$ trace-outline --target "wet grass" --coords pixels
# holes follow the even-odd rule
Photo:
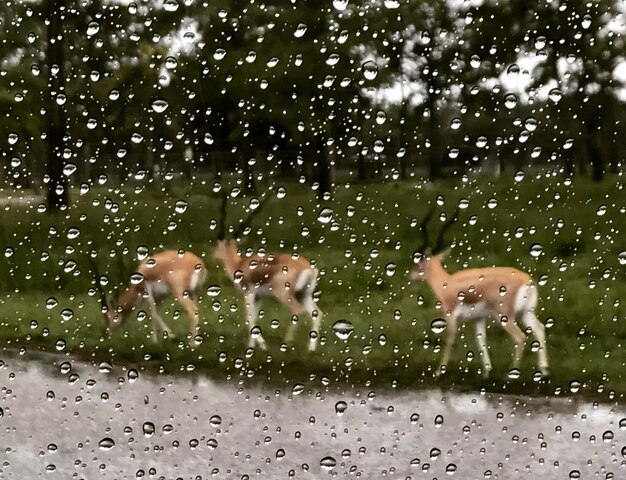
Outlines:
[[[211,192],[212,182],[199,182],[187,188],[173,188],[167,193],[138,189],[95,189],[85,194],[74,192],[72,209],[56,214],[38,211],[37,205],[5,207],[0,222],[4,258],[0,266],[0,341],[4,348],[72,352],[92,360],[170,372],[204,372],[219,378],[294,384],[315,377],[325,382],[416,388],[433,385],[469,389],[545,395],[576,395],[623,402],[626,386],[624,363],[626,346],[625,266],[619,260],[626,223],[626,210],[621,177],[613,177],[601,184],[545,173],[527,173],[523,179],[449,181],[433,184],[339,185],[332,199],[319,201],[312,190],[298,184],[282,184],[287,194],[268,203],[241,244],[245,248],[263,245],[270,251],[297,251],[321,268],[319,307],[325,312],[320,349],[313,353],[307,352],[308,321],[300,326],[295,343],[288,347],[280,345],[291,316],[285,308],[267,300],[260,323],[269,346],[267,352],[246,352],[247,338],[243,300],[210,255],[214,241],[218,204]],[[447,236],[456,243],[447,262],[448,270],[491,265],[515,266],[530,273],[540,284],[539,318],[547,325],[551,378],[536,382],[537,356],[527,348],[519,380],[508,379],[513,345],[495,323],[488,330],[494,372],[488,381],[478,374],[481,364],[471,324],[461,328],[448,374],[438,380],[432,375],[439,358],[440,336],[431,331],[430,322],[440,316],[428,286],[406,280],[412,253],[422,240],[416,222],[432,205],[449,214],[462,198],[470,203]],[[122,330],[109,337],[102,337],[102,321],[87,254],[96,250],[101,273],[108,275],[110,290],[120,289],[133,271],[139,246],[155,251],[165,248],[186,248],[205,258],[209,271],[209,284],[223,287],[215,298],[204,294],[200,300],[202,343],[192,351],[185,340],[186,318],[175,302],[164,303],[161,313],[178,337],[153,344],[148,323],[131,318]],[[232,222],[244,216],[250,197],[234,198],[228,216]],[[337,337],[331,327],[336,320],[347,320],[355,327],[347,341]],[[320,209],[333,208],[333,222],[318,221]]]

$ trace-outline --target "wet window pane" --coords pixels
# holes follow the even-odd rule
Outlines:
[[[626,466],[626,382],[623,377],[626,207],[624,200],[625,9],[622,2],[453,0],[214,1],[190,0],[13,0],[0,4],[0,241],[0,425],[2,478],[307,478],[351,476],[367,478],[623,478]]]

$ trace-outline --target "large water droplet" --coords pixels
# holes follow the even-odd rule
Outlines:
[[[353,332],[354,327],[351,323],[346,320],[338,320],[333,324],[332,328],[335,334],[339,339],[343,340],[347,340]]]

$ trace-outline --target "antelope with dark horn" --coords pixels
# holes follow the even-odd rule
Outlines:
[[[105,331],[109,333],[118,328],[123,324],[135,307],[146,300],[150,308],[152,323],[152,337],[155,342],[159,331],[167,333],[168,337],[173,337],[172,332],[158,313],[158,304],[163,298],[170,296],[179,302],[188,315],[189,323],[189,341],[193,344],[198,333],[199,316],[196,301],[196,296],[205,282],[207,275],[207,270],[202,260],[193,253],[175,250],[166,250],[150,256],[141,261],[131,279],[130,285],[112,303],[107,300],[106,295],[100,283],[100,276],[96,264],[90,256],[90,261],[96,275],[96,286],[100,294],[105,322]]]
[[[248,346],[253,349],[256,345],[261,349],[267,348],[260,329],[256,324],[261,300],[265,297],[273,297],[290,309],[293,315],[292,320],[287,330],[284,341],[288,343],[292,341],[295,334],[295,329],[301,318],[307,313],[311,318],[312,324],[309,339],[309,350],[316,350],[322,313],[315,303],[313,295],[317,284],[318,270],[311,266],[310,262],[296,254],[256,254],[242,256],[239,252],[238,239],[245,228],[249,228],[251,221],[261,210],[270,197],[266,195],[242,222],[227,236],[226,231],[226,211],[228,199],[225,194],[222,198],[220,223],[218,227],[218,241],[213,253],[214,258],[221,262],[227,275],[241,290],[245,298],[247,318],[250,336]]]
[[[414,265],[410,271],[410,279],[426,281],[441,304],[446,322],[443,352],[437,375],[446,371],[460,320],[473,320],[475,324],[475,331],[482,358],[483,368],[483,376],[487,377],[492,369],[487,341],[486,318],[495,318],[500,325],[514,341],[515,347],[511,369],[519,369],[524,348],[526,335],[519,327],[518,320],[536,337],[534,348],[538,353],[540,371],[544,376],[548,376],[549,370],[544,325],[539,321],[535,313],[538,300],[537,286],[528,274],[512,267],[494,267],[467,269],[450,274],[442,266],[444,239],[445,232],[456,222],[459,211],[457,207],[454,214],[444,223],[438,235],[436,245],[430,249],[427,224],[432,216],[434,209],[429,212],[420,227],[424,238],[424,243],[418,252],[414,252]]]

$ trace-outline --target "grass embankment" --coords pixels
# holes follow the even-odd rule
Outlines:
[[[147,191],[95,189],[84,195],[74,192],[72,209],[56,215],[37,211],[37,207],[4,207],[0,228],[4,257],[0,267],[0,341],[4,348],[72,352],[92,360],[165,371],[202,371],[220,378],[249,378],[294,383],[308,380],[417,388],[434,385],[519,393],[576,395],[621,400],[626,392],[625,357],[626,266],[619,260],[626,217],[621,176],[597,185],[582,179],[570,182],[559,176],[527,174],[523,180],[447,182],[433,185],[398,184],[338,186],[332,200],[319,202],[311,191],[297,184],[284,184],[286,196],[273,199],[254,221],[252,232],[241,242],[244,249],[265,243],[268,251],[298,251],[321,269],[319,306],[325,312],[321,346],[316,353],[306,352],[308,323],[300,326],[296,342],[288,348],[279,348],[290,317],[287,309],[267,300],[260,323],[270,350],[246,355],[247,335],[242,298],[210,256],[216,233],[211,226],[218,213],[218,204],[205,184],[161,195]],[[440,337],[430,330],[431,320],[440,316],[428,286],[406,280],[412,253],[421,241],[417,222],[432,204],[449,214],[462,198],[470,202],[447,237],[457,243],[446,263],[449,270],[490,265],[515,266],[530,273],[540,284],[539,318],[546,323],[552,375],[548,381],[533,381],[538,359],[527,347],[520,380],[507,380],[514,345],[495,323],[489,327],[489,344],[495,369],[488,381],[478,374],[481,363],[471,324],[461,328],[448,374],[436,381],[432,373],[439,359]],[[153,252],[165,248],[186,248],[205,258],[209,271],[209,284],[223,287],[217,297],[202,295],[200,305],[202,345],[191,351],[183,339],[187,323],[177,304],[166,301],[160,310],[179,339],[152,344],[149,322],[132,319],[110,338],[101,338],[102,320],[86,253],[96,249],[101,270],[108,275],[113,289],[126,282],[136,263],[136,250],[145,245]],[[331,327],[336,320],[351,321],[355,330],[346,342],[336,336]],[[228,221],[243,217],[249,198],[233,199]],[[333,222],[324,223],[317,218],[322,207],[333,208]],[[434,236],[438,222],[435,218],[430,229]]]

